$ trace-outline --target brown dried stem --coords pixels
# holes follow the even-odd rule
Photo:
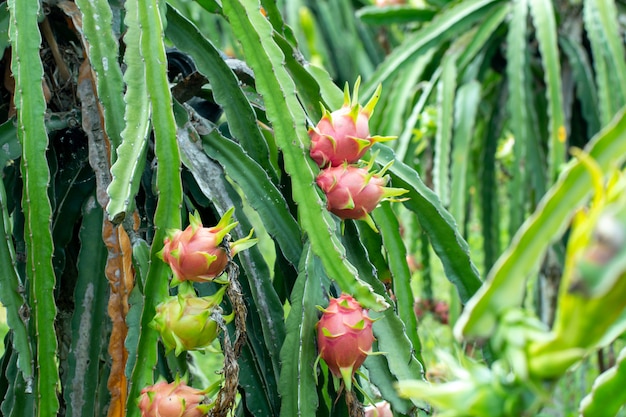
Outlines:
[[[229,260],[226,272],[228,277],[228,281],[227,294],[229,298],[234,312],[235,332],[235,341],[232,345],[230,338],[225,322],[220,314],[216,314],[214,318],[222,330],[223,337],[224,366],[222,371],[224,375],[225,382],[218,393],[214,406],[209,415],[212,417],[225,417],[234,405],[238,384],[239,366],[237,361],[246,338],[246,326],[245,321],[247,312],[241,288],[238,279],[238,267],[232,260],[229,243],[230,239],[228,235],[222,243],[222,247],[226,250]]]
[[[356,396],[356,394],[352,391],[345,391],[345,398],[349,413],[350,417],[364,417],[364,410],[363,406]]]

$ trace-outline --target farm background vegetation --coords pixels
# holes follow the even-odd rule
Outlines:
[[[238,393],[232,416],[359,416],[321,361],[318,365],[314,327],[328,298],[347,291],[370,309],[377,341],[357,380],[364,391],[355,393],[359,403],[388,400],[396,417],[435,414],[449,416],[591,416],[624,415],[626,372],[625,203],[626,115],[625,4],[618,0],[515,0],[415,1],[392,5],[353,0],[84,0],[36,1],[8,0],[0,3],[1,68],[4,82],[0,92],[0,300],[6,308],[6,335],[0,369],[1,412],[6,416],[138,416],[139,391],[158,380],[184,375],[199,389],[229,379]],[[245,334],[237,360],[229,356],[224,333],[207,353],[168,353],[150,324],[158,304],[176,290],[169,287],[170,269],[158,258],[167,230],[186,227],[190,213],[198,212],[205,225],[213,225],[232,206],[239,226],[230,233],[235,240],[253,230],[260,243],[237,256],[238,281],[247,311],[244,334],[240,322],[228,325],[230,340]],[[351,86],[361,77],[360,102],[365,103],[382,83],[382,95],[370,122],[370,131],[398,139],[376,145],[366,156],[379,168],[391,162],[389,186],[407,189],[407,201],[381,204],[371,215],[379,233],[360,220],[341,222],[325,209],[325,196],[313,185],[319,170],[309,157],[307,129],[321,118],[320,103],[333,110],[342,105],[344,84]],[[194,288],[201,297],[217,291],[214,283],[201,283]],[[228,313],[237,303],[232,294],[221,306]],[[227,362],[239,370],[216,374]]]

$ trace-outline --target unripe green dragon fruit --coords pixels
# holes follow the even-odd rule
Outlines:
[[[323,169],[315,181],[327,197],[327,209],[343,220],[348,219],[365,220],[372,228],[376,229],[369,214],[382,200],[399,196],[407,192],[407,190],[396,188],[384,187],[389,179],[383,176],[389,165],[385,167],[379,172],[370,172],[370,167],[360,167],[353,165],[344,164],[340,166]]]
[[[368,103],[363,108],[358,102],[358,90],[360,83],[360,77],[354,85],[353,95],[351,99],[347,84],[344,90],[344,103],[341,108],[332,112],[322,106],[323,116],[316,126],[309,129],[309,135],[311,139],[310,154],[311,158],[322,168],[330,166],[338,166],[346,162],[351,163],[358,161],[375,142],[395,139],[395,137],[377,136],[370,136],[369,119],[380,96],[381,88],[380,85]]]
[[[331,298],[329,305],[326,309],[322,309],[323,313],[317,325],[317,339],[319,355],[326,363],[332,374],[338,378],[342,378],[348,391],[351,390],[352,378],[355,372],[362,364],[370,352],[374,339],[372,327],[373,320],[369,317],[367,311],[351,295],[343,294],[338,298]]]
[[[165,239],[163,248],[158,254],[171,268],[173,272],[172,286],[184,281],[192,281],[199,282],[210,281],[221,275],[229,261],[226,249],[226,245],[230,246],[231,257],[240,251],[255,245],[257,239],[251,239],[252,230],[248,236],[230,244],[227,238],[229,232],[239,224],[231,221],[234,208],[230,208],[224,215],[216,226],[208,228],[202,226],[201,220],[198,214],[190,215],[190,225],[184,230],[178,230],[170,231]]]
[[[218,323],[213,319],[213,314],[220,314],[222,309],[218,306],[222,300],[226,286],[222,286],[213,296],[197,297],[191,283],[180,285],[178,295],[170,297],[156,307],[156,314],[150,325],[160,333],[161,339],[167,351],[174,349],[177,357],[182,351],[202,350],[208,347],[218,335],[220,330]],[[227,316],[223,318],[226,323],[230,321],[232,317]]]
[[[206,416],[210,407],[201,403],[204,399],[205,395],[204,391],[193,388],[189,386],[183,381],[177,380],[171,383],[164,381],[160,381],[153,385],[142,389],[138,405],[141,411],[141,417],[201,417]]]

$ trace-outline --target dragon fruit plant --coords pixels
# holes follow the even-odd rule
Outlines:
[[[378,172],[370,171],[371,164],[367,167],[360,167],[344,163],[343,165],[323,169],[315,181],[325,194],[327,198],[327,206],[328,210],[343,220],[347,219],[364,220],[375,230],[377,230],[369,214],[384,199],[390,200],[407,192],[407,190],[398,188],[384,187],[388,180],[383,174],[389,168],[389,164]]]
[[[213,318],[214,314],[221,315],[221,309],[219,305],[222,301],[226,286],[222,286],[213,296],[197,297],[192,285],[180,285],[178,295],[170,297],[156,307],[156,314],[151,324],[160,334],[162,341],[167,351],[174,349],[176,357],[183,351],[202,350],[208,347],[218,336],[220,329],[218,322]],[[232,316],[225,316],[224,320],[227,324],[232,320]]]
[[[141,417],[199,417],[206,416],[210,406],[205,404],[201,404],[204,399],[205,395],[204,391],[190,387],[183,381],[178,379],[170,384],[163,380],[142,389],[138,405],[141,411]]]
[[[345,163],[353,163],[358,161],[374,143],[395,139],[395,136],[370,136],[369,121],[380,96],[382,86],[379,86],[372,97],[363,108],[358,102],[358,91],[360,83],[360,77],[354,84],[352,98],[350,96],[347,84],[344,90],[344,102],[341,108],[331,112],[322,105],[323,116],[316,126],[310,128],[308,132],[311,139],[310,156],[321,168],[339,166]]]
[[[331,298],[327,308],[321,309],[323,313],[317,325],[317,338],[319,357],[323,359],[334,376],[343,380],[347,391],[351,391],[353,375],[364,362],[371,350],[374,339],[372,327],[373,320],[369,317],[367,312],[356,299],[347,294],[343,294],[338,298]]]
[[[254,245],[258,241],[251,238],[253,231],[246,237],[230,243],[228,233],[237,226],[238,222],[231,222],[234,208],[232,208],[225,213],[216,226],[208,228],[204,227],[198,214],[190,214],[190,225],[184,230],[176,230],[170,231],[164,241],[164,246],[160,253],[160,257],[171,267],[173,273],[172,286],[184,281],[204,282],[213,280],[221,275],[225,269],[230,257],[234,256],[239,252]],[[230,255],[226,249],[229,248]]]

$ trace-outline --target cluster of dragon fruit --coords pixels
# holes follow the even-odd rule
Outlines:
[[[183,230],[170,230],[164,241],[164,246],[158,255],[172,270],[171,286],[177,286],[177,295],[168,297],[156,307],[156,314],[150,325],[159,332],[162,343],[168,352],[174,350],[176,356],[185,351],[202,351],[208,349],[219,335],[221,327],[232,320],[233,314],[225,316],[220,306],[229,281],[224,276],[231,257],[255,244],[257,240],[251,238],[252,232],[247,237],[231,243],[228,233],[239,223],[231,221],[234,209],[230,208],[214,227],[204,227],[198,214],[190,215],[190,225]],[[205,417],[213,405],[206,400],[209,388],[202,390],[188,386],[185,380],[177,377],[175,381],[169,383],[163,380],[143,389],[138,403],[142,417]],[[212,296],[198,297],[193,282],[214,282],[222,285]]]
[[[381,92],[381,85],[364,107],[358,103],[358,90],[361,79],[357,79],[351,97],[347,85],[344,90],[344,102],[341,108],[331,112],[322,105],[322,119],[308,131],[311,140],[310,155],[321,169],[315,181],[326,196],[328,210],[343,220],[349,219],[364,220],[376,231],[375,225],[370,215],[380,202],[386,199],[390,200],[405,193],[404,189],[385,187],[388,180],[384,175],[390,163],[377,172],[372,171],[375,155],[367,163],[361,159],[376,142],[391,140],[396,137],[370,135],[369,121]],[[319,356],[327,365],[333,376],[343,382],[346,392],[351,392],[355,373],[371,352],[374,339],[372,325],[373,321],[358,301],[348,294],[341,294],[339,298],[331,298],[328,307],[321,309],[323,313],[317,325],[317,340]],[[392,415],[388,402],[369,405],[365,410],[365,415],[383,417]]]
[[[182,352],[207,349],[215,340],[224,324],[232,320],[232,315],[224,316],[220,306],[229,280],[222,278],[232,256],[256,243],[250,236],[235,242],[229,242],[228,233],[238,224],[232,221],[233,208],[222,217],[216,227],[204,228],[198,214],[190,215],[190,224],[186,229],[169,231],[159,256],[171,268],[172,274],[170,285],[178,287],[177,294],[169,297],[158,305],[151,326],[158,331],[164,347],[178,356]],[[351,98],[346,86],[343,106],[332,113],[323,107],[323,116],[317,125],[309,130],[311,141],[310,156],[322,169],[315,182],[327,197],[327,209],[342,219],[363,220],[376,229],[369,214],[381,201],[402,195],[407,190],[385,187],[388,180],[384,175],[389,165],[376,172],[372,170],[374,163],[374,156],[368,163],[360,160],[376,142],[389,140],[395,137],[370,136],[369,120],[380,95],[380,86],[364,108],[358,102],[359,79],[356,81]],[[372,325],[373,321],[358,301],[348,294],[343,294],[338,298],[331,298],[317,325],[317,338],[319,357],[324,360],[333,376],[343,382],[346,392],[351,393],[355,373],[371,352],[374,339]],[[201,417],[207,415],[212,406],[207,400],[207,391],[189,387],[183,378],[169,383],[163,380],[143,389],[138,404],[143,417]],[[212,282],[225,284],[211,296],[198,297],[193,282]],[[367,416],[382,416],[391,415],[388,403],[378,403],[365,410]]]
[[[390,164],[376,172],[372,171],[374,157],[367,164],[361,159],[375,143],[395,139],[393,136],[370,135],[369,121],[380,96],[381,86],[379,86],[373,96],[364,107],[358,103],[358,89],[361,81],[357,78],[351,98],[347,84],[344,93],[344,102],[341,108],[331,112],[322,105],[323,116],[316,126],[309,128],[309,135],[311,140],[310,155],[322,170],[315,181],[327,197],[327,209],[343,220],[348,219],[363,220],[376,230],[375,226],[369,214],[382,200],[391,199],[406,193],[404,189],[385,187],[388,180],[384,175]]]

